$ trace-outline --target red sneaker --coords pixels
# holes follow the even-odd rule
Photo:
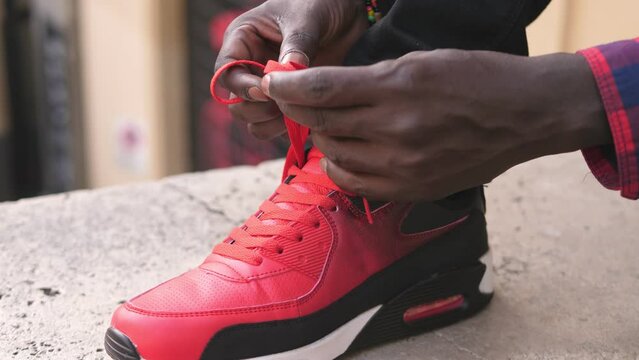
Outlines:
[[[293,166],[295,151],[289,153],[285,179],[275,192],[243,226],[232,231],[229,237],[219,244],[199,267],[166,282],[128,301],[117,309],[105,338],[106,351],[113,359],[203,359],[318,360],[333,359],[346,352],[440,327],[472,315],[488,304],[492,296],[492,277],[486,232],[482,188],[471,189],[435,203],[387,203],[371,204],[341,191],[319,168],[320,151],[313,149],[306,155],[304,167]]]

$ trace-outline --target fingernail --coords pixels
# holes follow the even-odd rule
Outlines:
[[[270,75],[267,75],[263,77],[261,83],[261,90],[265,95],[270,97],[270,93],[269,88],[271,77]]]
[[[248,94],[252,100],[263,102],[265,102],[269,101],[269,98],[263,93],[261,89],[255,86],[248,89]]]
[[[319,163],[321,170],[326,173],[327,171],[327,162],[326,158],[322,158]]]
[[[308,66],[310,61],[309,60],[308,56],[304,53],[300,51],[292,50],[291,50],[283,56],[280,62],[283,63],[287,63],[291,61],[300,64],[307,66]]]

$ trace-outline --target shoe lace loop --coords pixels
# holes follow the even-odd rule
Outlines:
[[[321,222],[308,210],[312,207],[317,206],[327,209],[334,209],[336,202],[326,195],[331,191],[344,192],[326,176],[308,172],[302,169],[307,160],[304,147],[310,132],[308,128],[284,116],[284,120],[291,145],[287,153],[281,183],[273,196],[261,205],[258,212],[247,220],[243,226],[234,229],[227,240],[214,247],[213,253],[239,260],[256,265],[262,262],[259,250],[282,254],[281,240],[298,241],[302,238],[301,230],[291,225],[298,223],[308,227],[316,227]],[[245,101],[241,98],[225,99],[218,96],[216,92],[216,85],[223,73],[232,67],[244,65],[253,66],[263,70],[264,74],[274,71],[292,71],[306,68],[305,66],[292,62],[284,64],[269,60],[266,66],[254,61],[246,60],[237,60],[220,67],[211,80],[210,89],[213,98],[223,104],[235,104]],[[364,197],[363,202],[369,224],[373,222],[368,202]],[[312,186],[315,192],[303,192],[294,184],[304,184]],[[284,180],[292,178],[289,184]]]

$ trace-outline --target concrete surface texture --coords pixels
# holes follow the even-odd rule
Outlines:
[[[0,358],[91,359],[106,358],[102,343],[112,310],[125,299],[199,264],[217,241],[255,209],[277,184],[281,162],[275,161],[254,168],[246,167],[173,177],[159,182],[90,191],[82,191],[0,205]],[[348,356],[349,360],[380,359],[505,359],[526,360],[551,359],[639,359],[639,203],[629,201],[599,187],[577,153],[536,160],[513,169],[489,185],[489,229],[495,258],[496,296],[488,309],[472,319],[437,331]]]

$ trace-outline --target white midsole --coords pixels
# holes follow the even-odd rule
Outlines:
[[[355,338],[382,306],[383,305],[379,305],[359,315],[336,330],[319,340],[315,342],[300,348],[281,353],[253,358],[248,360],[332,360],[345,352],[349,347]]]
[[[479,260],[482,263],[486,266],[485,272],[479,285],[479,291],[483,294],[492,294],[494,291],[494,282],[493,267],[493,263],[492,254],[490,250],[482,256]]]

